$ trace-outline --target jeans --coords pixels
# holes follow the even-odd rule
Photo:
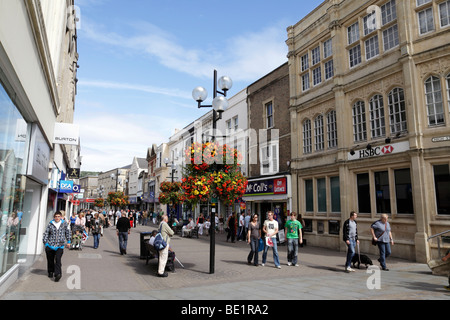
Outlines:
[[[119,238],[119,245],[120,253],[123,253],[124,249],[125,251],[127,247],[128,236],[128,232],[119,232],[118,236]]]
[[[258,264],[258,258],[259,254],[258,250],[259,244],[259,239],[251,238],[250,237],[250,242],[251,250],[248,256],[247,260],[250,264],[252,261],[254,257],[254,261],[253,263],[256,267]]]
[[[388,258],[390,256],[391,252],[390,244],[388,241],[387,243],[383,242],[378,242],[378,246],[380,253],[380,258],[377,260],[379,261],[382,268],[385,269],[386,267],[386,258]]]
[[[278,267],[280,265],[278,253],[277,248],[277,243],[276,238],[272,238],[273,242],[273,248],[272,246],[273,252],[273,257],[275,265],[276,266]],[[265,245],[263,254],[262,259],[262,263],[265,264],[266,262],[267,254],[269,247],[270,246]]]
[[[98,248],[101,234],[99,233],[93,233],[94,245],[94,249],[97,249]]]
[[[297,238],[292,238],[294,239],[289,238],[288,241],[288,262],[290,262],[295,265],[297,264],[298,260],[298,253],[299,239]]]
[[[345,265],[346,268],[350,268],[351,267],[351,263],[353,256],[354,258],[355,253],[356,241],[354,240],[349,239],[350,244],[346,245],[348,246],[347,255],[347,257]]]

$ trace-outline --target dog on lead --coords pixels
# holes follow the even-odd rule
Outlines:
[[[352,261],[353,266],[355,269],[355,264],[357,264],[357,268],[360,269],[360,265],[363,264],[364,264],[367,270],[368,266],[369,265],[373,265],[372,261],[371,260],[368,256],[361,254],[357,254],[357,253],[353,256]]]

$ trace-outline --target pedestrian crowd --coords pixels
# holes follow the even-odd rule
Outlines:
[[[158,224],[158,230],[154,231],[150,240],[151,245],[160,233],[165,248],[158,250],[159,260],[157,276],[167,278],[166,265],[169,256],[174,256],[173,250],[170,246],[170,240],[173,236],[178,225],[182,226],[181,237],[187,236],[196,228],[199,235],[210,233],[210,217],[204,217],[201,213],[195,223],[191,216],[186,224],[175,219],[170,222],[167,214],[143,211],[128,210],[112,211],[108,213],[91,210],[83,210],[77,214],[73,213],[66,223],[63,212],[56,212],[52,221],[48,224],[43,237],[47,259],[48,276],[58,282],[61,277],[61,260],[65,246],[72,249],[81,249],[82,245],[80,238],[85,239],[92,234],[94,241],[94,249],[98,248],[104,229],[116,225],[120,255],[127,254],[127,244],[130,231],[136,224],[147,225],[151,220],[154,225]],[[294,212],[290,213],[282,227],[273,211],[268,211],[266,218],[261,225],[258,214],[246,215],[243,211],[238,218],[233,211],[225,220],[215,214],[215,232],[220,233],[226,232],[226,242],[245,241],[250,245],[250,251],[247,258],[248,265],[259,266],[266,266],[268,250],[272,248],[273,261],[276,268],[281,269],[277,242],[287,242],[287,265],[299,267],[299,246],[304,246],[303,230],[304,222],[301,216]],[[388,220],[388,215],[382,214],[380,219],[371,224],[372,244],[378,247],[379,255],[378,261],[382,270],[389,271],[385,261],[391,254],[391,247],[394,243],[390,224]],[[364,263],[364,255],[360,255],[357,222],[358,213],[352,211],[349,218],[343,223],[343,240],[347,246],[347,251],[344,271],[348,273],[356,271],[350,266],[356,262]],[[450,252],[448,252],[443,261],[450,259]],[[259,264],[259,252],[262,252],[262,260]],[[450,290],[450,276],[449,285],[446,289]],[[80,236],[80,229],[84,237]]]

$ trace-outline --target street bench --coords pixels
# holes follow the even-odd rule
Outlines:
[[[158,251],[156,251],[155,247],[148,242],[150,241],[145,241],[145,246],[147,250],[146,263],[146,265],[148,265],[148,261],[152,259],[158,259],[158,266],[159,264],[159,255]],[[175,254],[169,251],[168,255],[168,259],[166,265],[166,270],[169,271],[175,272],[174,255]]]

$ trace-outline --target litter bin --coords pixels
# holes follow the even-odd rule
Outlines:
[[[147,259],[147,255],[148,253],[145,245],[145,241],[149,241],[152,233],[150,232],[141,232],[140,235],[140,259]]]

